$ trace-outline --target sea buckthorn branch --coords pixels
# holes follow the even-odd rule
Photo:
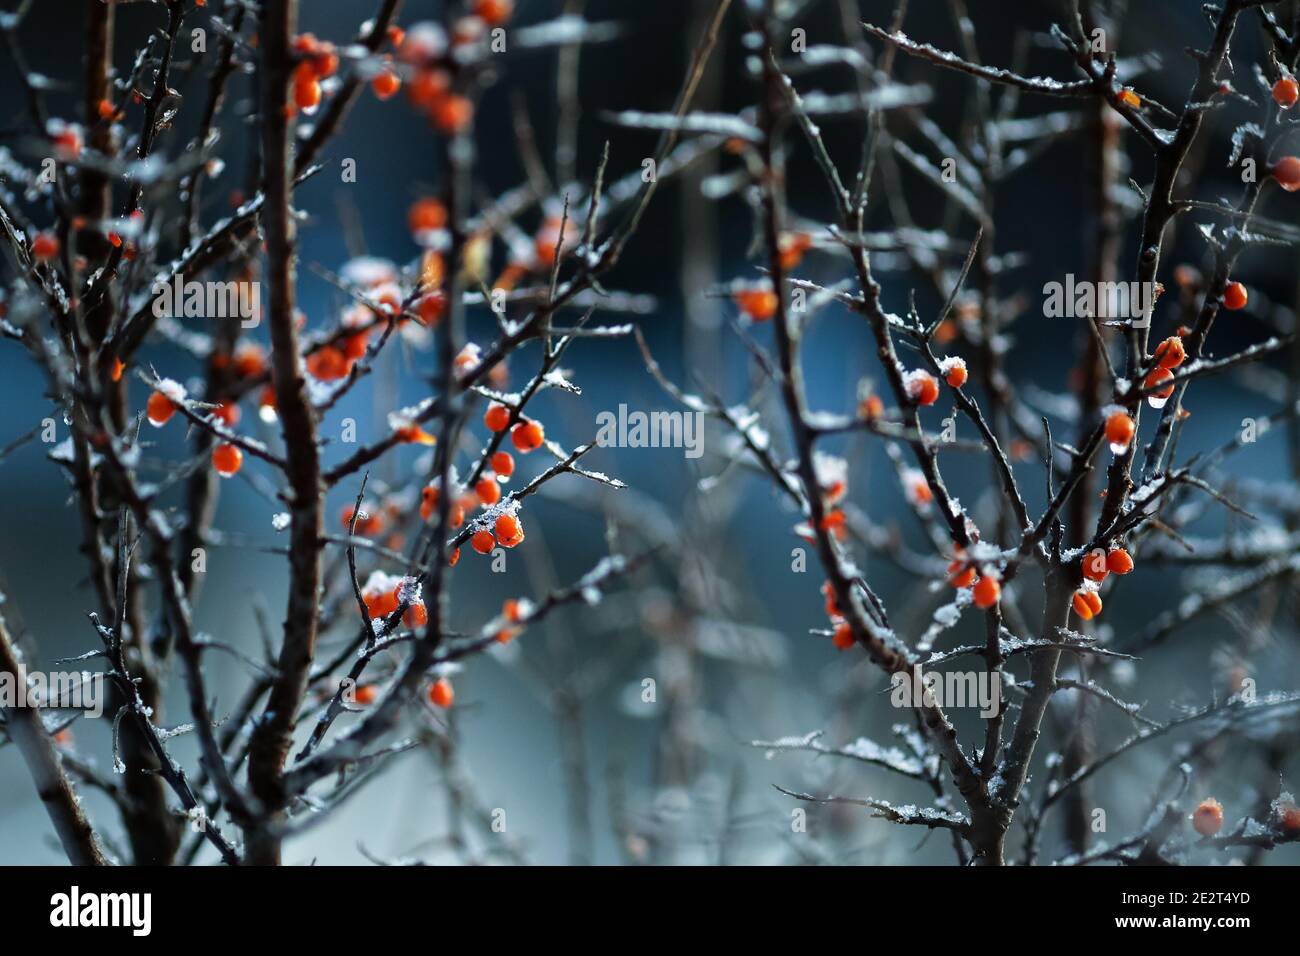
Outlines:
[[[295,174],[299,174],[310,166],[330,139],[341,127],[357,96],[366,82],[361,69],[354,68],[343,82],[306,138],[298,147],[294,162]],[[389,31],[400,9],[402,0],[382,0],[379,10],[374,18],[366,22],[356,41],[370,55],[375,55],[386,41]]]
[[[884,818],[895,824],[921,826],[931,829],[952,829],[965,837],[969,834],[971,823],[967,817],[948,811],[931,808],[897,807],[885,801],[871,798],[855,798],[836,796],[816,796],[786,789],[776,784],[772,784],[776,790],[800,801],[823,804],[843,803],[863,806],[878,811],[872,815]]]
[[[75,866],[104,866],[110,863],[101,846],[99,838],[87,817],[39,708],[33,707],[14,707],[3,711],[3,729],[7,738],[15,743],[27,766],[39,796],[49,816],[70,863]],[[3,615],[0,615],[0,671],[16,680],[24,672],[18,652],[10,637]]]
[[[1146,727],[1138,731],[1044,791],[1042,797],[1030,813],[1027,822],[1030,848],[1036,847],[1037,836],[1045,816],[1051,808],[1073,789],[1090,779],[1116,759],[1139,746],[1161,738],[1189,726],[1220,721],[1223,729],[1239,726],[1258,715],[1277,710],[1296,710],[1300,705],[1300,694],[1272,694],[1250,703],[1237,696],[1222,703],[1208,706],[1171,719],[1156,728]]]
[[[261,103],[262,153],[265,182],[269,293],[268,317],[272,346],[273,381],[286,449],[287,473],[292,495],[290,506],[290,587],[277,675],[250,741],[248,774],[251,791],[267,808],[267,818],[256,822],[246,835],[248,863],[271,866],[280,863],[281,839],[267,828],[282,816],[288,799],[283,784],[284,765],[291,745],[291,727],[305,694],[317,636],[321,574],[319,540],[322,533],[322,488],[315,416],[306,394],[294,321],[295,233],[291,211],[290,132],[286,107],[292,63],[290,44],[297,28],[298,0],[268,0],[262,7],[259,34],[262,52]]]
[[[229,79],[240,66],[235,54],[241,44],[240,35],[248,9],[242,1],[231,4],[228,23],[214,19],[222,35],[217,61],[212,71],[204,107],[196,134],[191,142],[191,149],[202,152],[214,143],[214,126],[225,97]],[[205,164],[195,168],[181,184],[180,193],[186,204],[182,225],[181,248],[187,247],[198,229],[201,206],[202,186],[206,169]]]
[[[790,102],[788,91],[792,88],[776,66],[771,40],[772,23],[765,17],[753,28],[760,33],[764,52],[761,62],[759,120],[763,140],[758,148],[764,171],[762,184],[763,237],[772,284],[777,293],[774,323],[781,375],[779,387],[795,444],[797,473],[802,486],[818,554],[833,591],[837,606],[843,610],[856,642],[865,648],[872,661],[889,673],[906,672],[912,664],[911,657],[890,631],[883,631],[864,610],[825,523],[825,508],[813,461],[814,433],[809,429],[795,335],[786,310],[785,273],[780,249],[783,167],[778,128],[781,104]],[[940,707],[927,704],[918,709],[927,734],[948,765],[958,788],[974,812],[986,807],[978,774],[956,740],[956,731]],[[895,382],[900,406],[911,406],[909,426],[920,432],[914,404],[909,402],[888,332],[888,323],[873,300],[872,289],[864,284],[864,300],[874,307],[873,322],[882,359]],[[937,473],[933,453],[919,454],[932,488],[938,484],[937,497],[945,508],[949,522],[957,517],[947,508],[948,496]],[[822,166],[844,215],[850,215],[849,197],[831,166]],[[959,522],[961,542],[968,542],[965,529]],[[859,252],[860,268],[865,268],[865,257]]]

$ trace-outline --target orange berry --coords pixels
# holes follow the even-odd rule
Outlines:
[[[1233,281],[1226,285],[1223,296],[1223,303],[1226,308],[1234,311],[1242,309],[1246,306],[1248,299],[1246,287],[1241,282]]]
[[[238,346],[234,351],[233,358],[235,372],[241,377],[247,378],[260,375],[266,368],[265,353],[261,346],[255,343],[247,342]]]
[[[775,315],[780,301],[775,291],[770,288],[752,288],[739,290],[733,293],[733,300],[739,309],[752,320],[758,322],[767,321]]]
[[[843,616],[838,607],[831,582],[827,581],[821,586],[821,591],[825,599],[825,608],[827,616],[831,618],[838,618]]]
[[[116,109],[110,100],[106,99],[101,99],[98,103],[96,108],[97,114],[101,119],[108,119],[114,116]]]
[[[493,475],[489,474],[481,478],[475,485],[475,492],[481,505],[486,507],[497,503],[501,497],[500,485]]]
[[[976,573],[975,567],[964,562],[960,559],[955,559],[948,567],[949,576],[948,583],[955,588],[959,589],[969,587],[975,581]]]
[[[238,424],[241,416],[241,410],[238,404],[231,402],[223,402],[217,404],[217,407],[211,411],[211,416],[218,420],[228,428],[232,428]]]
[[[914,370],[905,376],[905,384],[908,396],[919,405],[926,406],[933,404],[938,398],[940,393],[938,385],[934,377],[924,370]]]
[[[488,554],[494,549],[496,542],[494,537],[491,531],[485,529],[475,532],[471,539],[471,544],[475,551],[481,554]]]
[[[1109,572],[1106,553],[1098,547],[1084,556],[1081,563],[1082,576],[1090,580],[1099,582],[1105,579]]]
[[[385,69],[372,78],[371,85],[376,97],[381,100],[387,100],[394,96],[400,89],[401,81],[396,72],[390,69]]]
[[[111,372],[111,379],[114,383],[120,381],[126,367],[120,358],[115,358]]]
[[[1087,600],[1085,592],[1081,591],[1076,591],[1072,599],[1072,605],[1073,609],[1080,619],[1085,621],[1091,620],[1095,613],[1089,601]]]
[[[1131,89],[1125,88],[1119,95],[1120,102],[1131,107],[1136,108],[1141,107],[1141,100],[1138,94]]]
[[[212,453],[212,460],[214,468],[220,476],[226,478],[234,476],[242,467],[243,453],[237,446],[229,443],[223,443],[216,446]]]
[[[442,70],[428,69],[419,69],[407,85],[407,97],[411,104],[417,108],[426,111],[432,111],[448,93],[450,82],[446,73]]]
[[[986,574],[976,581],[973,588],[974,603],[977,608],[988,609],[999,603],[1001,592],[1000,582],[996,577]]]
[[[511,441],[520,453],[526,454],[540,447],[544,440],[544,430],[542,425],[534,419],[524,422],[518,422],[511,430]]]
[[[295,69],[293,81],[293,102],[298,109],[305,110],[312,110],[319,106],[322,98],[322,88],[318,78],[311,64],[305,61]]]
[[[358,705],[363,706],[367,706],[374,702],[377,697],[377,690],[375,686],[371,684],[357,686],[354,690],[353,695],[353,702]]]
[[[1280,159],[1272,168],[1272,174],[1282,188],[1290,193],[1300,189],[1300,158],[1293,156],[1287,156]]]
[[[1176,336],[1171,336],[1162,341],[1156,350],[1155,356],[1160,367],[1168,369],[1176,368],[1184,362],[1186,357],[1185,347],[1180,337]]]
[[[146,404],[146,410],[148,419],[151,424],[157,427],[165,425],[175,413],[176,408],[172,401],[160,391],[154,391],[149,397]]]
[[[1109,571],[1118,575],[1126,575],[1134,569],[1134,561],[1125,548],[1114,548],[1106,555],[1106,564]]]
[[[510,513],[504,513],[499,516],[495,523],[496,535],[501,545],[508,548],[512,548],[523,541],[525,536],[521,524],[516,516]]]
[[[427,610],[423,602],[417,600],[410,603],[403,617],[403,621],[407,627],[412,629],[426,626],[428,618]]]
[[[44,262],[54,259],[59,253],[61,247],[59,240],[52,232],[46,231],[37,234],[33,239],[31,245],[31,255],[37,262]]]
[[[859,404],[859,416],[871,420],[877,418],[883,413],[884,409],[883,401],[877,395],[870,395]]]
[[[458,546],[452,552],[448,560],[448,565],[453,568],[459,560],[460,554],[460,550]]]
[[[415,304],[415,311],[424,325],[428,327],[437,327],[446,308],[446,299],[442,292],[434,291],[420,297]]]
[[[498,451],[491,456],[491,466],[494,472],[499,476],[505,478],[509,478],[513,473],[515,465],[514,459],[508,452],[502,451]]]
[[[968,374],[966,363],[961,358],[950,358],[944,362],[942,367],[945,373],[945,381],[952,388],[959,389],[967,382]]]
[[[1293,801],[1277,805],[1277,823],[1281,830],[1288,835],[1300,832],[1300,809]]]
[[[310,354],[306,360],[307,371],[315,378],[322,381],[332,381],[346,377],[349,373],[352,363],[341,349],[331,345],[327,345]]]
[[[1276,103],[1285,110],[1295,105],[1300,96],[1300,86],[1294,76],[1284,75],[1276,81],[1272,88],[1272,95]]]
[[[1102,607],[1102,602],[1099,595],[1096,591],[1089,590],[1083,592],[1083,597],[1085,602],[1094,616],[1100,614]]]
[[[832,639],[835,647],[840,650],[844,650],[852,647],[855,643],[855,639],[850,626],[846,621],[838,621],[835,626]]]
[[[431,685],[429,691],[429,699],[435,706],[445,709],[452,705],[454,698],[454,693],[451,682],[445,678],[440,678]]]
[[[445,134],[457,134],[468,128],[473,116],[473,103],[467,98],[454,93],[440,98],[436,101],[431,112],[431,119],[436,129]]]
[[[513,12],[513,0],[478,0],[474,5],[474,13],[489,26],[499,26],[510,18]]]
[[[484,423],[491,432],[500,432],[505,430],[509,425],[511,414],[510,410],[503,404],[496,402],[491,402],[485,412]]]
[[[1135,433],[1135,425],[1131,417],[1123,411],[1116,411],[1108,417],[1105,424],[1105,436],[1112,446],[1112,451],[1118,448],[1121,452],[1127,448]]]
[[[783,270],[792,270],[799,265],[805,252],[812,248],[812,242],[811,237],[804,233],[787,233],[781,236],[778,244],[779,260]]]
[[[1158,389],[1148,394],[1148,402],[1155,408],[1162,408],[1174,392],[1173,373],[1166,368],[1158,367],[1146,376],[1143,382],[1143,389]]]
[[[1195,830],[1201,835],[1207,837],[1213,836],[1219,832],[1223,823],[1223,808],[1214,798],[1207,798],[1196,807],[1192,817],[1192,824]]]
[[[445,228],[447,221],[447,211],[445,205],[436,198],[424,198],[415,202],[408,210],[408,228],[413,234]]]

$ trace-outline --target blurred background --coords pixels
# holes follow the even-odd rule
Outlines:
[[[566,607],[504,649],[472,659],[457,677],[450,746],[407,753],[333,815],[286,846],[286,863],[356,864],[367,859],[563,863],[952,863],[949,840],[889,825],[860,807],[799,805],[772,787],[912,803],[932,800],[930,788],[851,760],[751,747],[751,742],[825,730],[824,743],[841,747],[860,737],[901,746],[892,728],[911,719],[888,703],[889,684],[854,651],[841,654],[809,630],[826,627],[815,552],[795,571],[795,514],[762,474],[728,463],[729,437],[711,421],[700,460],[666,448],[596,449],[586,463],[629,483],[621,493],[568,477],[528,507],[528,539],[499,574],[468,552],[454,574],[453,627],[473,632],[510,597],[537,595],[578,578],[615,545],[628,554],[658,545],[656,557],[594,608]],[[715,283],[759,276],[749,245],[754,221],[742,194],[706,201],[740,165],[721,151],[665,184],[607,287],[653,297],[654,307],[636,319],[667,376],[687,389],[747,402],[759,377]],[[1058,136],[997,188],[999,294],[1024,309],[1007,333],[1006,372],[1025,400],[1071,441],[1070,375],[1082,334],[1078,321],[1041,316],[1042,285],[1089,272],[1088,152],[1079,132]],[[383,104],[364,93],[324,157],[327,169],[301,187],[299,298],[310,329],[335,323],[343,298],[310,264],[335,272],[360,253],[406,262],[418,253],[405,224],[408,205],[440,188],[435,135],[399,97]],[[621,25],[618,37],[583,49],[577,60],[576,178],[589,183],[607,139],[612,176],[636,172],[656,137],[604,122],[608,110],[670,110],[692,48],[714,6],[702,0],[517,1],[516,25],[544,22],[566,11]],[[95,647],[78,525],[64,475],[37,440],[0,461],[0,575],[5,615],[35,668]],[[1300,687],[1292,581],[1250,603],[1200,617],[1136,665],[1110,670],[1107,685],[1159,721],[1228,695],[1233,668],[1245,667],[1262,694]],[[280,510],[252,482],[258,463],[222,489],[196,626],[252,653],[282,619],[287,577],[272,516]],[[856,556],[899,633],[914,642],[949,595],[896,557],[933,552],[881,442],[859,436],[826,443],[850,460],[849,507],[888,544]],[[557,103],[555,50],[506,55],[476,119],[479,199],[497,196],[525,177],[514,115],[526,115],[549,176],[564,120]],[[583,396],[548,389],[531,406],[566,448],[594,438],[599,411],[673,409],[630,338],[579,341],[564,358]],[[1194,75],[1184,47],[1205,44],[1209,29],[1197,3],[1131,4],[1115,39],[1121,57],[1158,54],[1132,84],[1163,104],[1181,104]],[[1281,750],[1217,742],[1201,755],[1191,797],[1217,796],[1232,822],[1296,783],[1295,726]],[[1285,360],[1258,374],[1210,378],[1193,387],[1179,460],[1231,441],[1245,419],[1273,414],[1286,397]],[[811,408],[850,412],[863,379],[880,378],[867,327],[833,305],[818,313],[804,355]],[[1290,323],[1298,291],[1294,248],[1250,250],[1238,266],[1252,305],[1220,319],[1209,347],[1224,356]],[[970,5],[981,57],[996,65],[1027,55],[1026,72],[1073,78],[1068,62],[1042,34],[1065,14],[1063,3],[1006,1]],[[1138,747],[1095,778],[1087,799],[1107,812],[1107,840],[1141,826],[1161,779],[1193,733]],[[362,443],[384,432],[386,411],[424,396],[432,353],[404,345],[329,415],[321,434],[338,438],[341,419],[356,418]],[[55,113],[74,116],[81,49],[80,3],[36,4],[21,32],[31,69],[52,78]],[[55,864],[63,859],[18,754],[0,747],[0,864]],[[1098,635],[1118,642],[1221,573],[1166,565],[1143,567],[1108,596]],[[887,115],[889,132],[925,151],[905,113],[919,113],[958,140],[971,111],[972,80],[899,56],[894,78],[931,89],[925,106]],[[917,227],[951,231],[957,268],[975,229],[920,175],[873,181],[871,230],[895,226],[890,192],[902,187]],[[1181,188],[1200,199],[1237,198],[1241,183],[1226,165],[1233,125],[1259,112],[1243,101],[1213,115]],[[0,345],[3,444],[52,414],[43,376],[13,342]],[[755,101],[741,46],[743,10],[735,4],[696,103],[704,111],[736,111]],[[207,185],[207,224],[224,214],[246,175],[248,83],[240,79],[222,122],[224,171]],[[933,284],[897,252],[875,257],[887,309],[932,318],[943,303]],[[1281,427],[1223,463],[1231,490],[1276,481],[1293,496]],[[985,461],[954,451],[942,457],[946,482],[984,528],[994,526]],[[787,187],[793,217],[813,224],[829,220],[824,184],[802,142],[792,150]],[[344,44],[372,3],[320,0],[304,5],[301,28]],[[909,35],[949,50],[961,44],[948,2],[913,0],[903,25]],[[118,10],[117,66],[165,19],[162,6],[136,2]],[[811,45],[844,42],[844,4],[803,4],[795,18]],[[847,175],[857,164],[865,123],[858,115],[820,121],[829,149]],[[208,657],[218,714],[236,700],[249,675],[237,660]],[[198,363],[164,343],[147,347],[139,363],[184,382],[202,374]],[[1180,224],[1160,276],[1169,287],[1176,264],[1202,265],[1204,245],[1190,221]],[[109,719],[75,724],[75,748],[107,771],[111,764]],[[1245,18],[1235,46],[1239,87],[1262,100],[1248,73],[1262,48],[1255,19]],[[843,65],[803,68],[793,77],[801,91],[846,92],[854,83]],[[187,453],[180,421],[151,435],[150,461],[160,475]],[[0,129],[21,129],[24,121],[12,63],[0,63]],[[850,275],[843,256],[814,249],[798,275],[828,285]],[[396,485],[420,469],[419,452],[404,450],[375,467],[374,479]],[[1043,509],[1042,462],[1028,457],[1015,466],[1033,514]],[[781,453],[789,450],[781,409],[769,393],[755,405]],[[1125,131],[1126,178],[1150,182],[1146,150]],[[1104,746],[1132,734],[1134,725],[1103,709],[1095,733]],[[84,800],[107,835],[121,840],[116,812],[89,790]],[[857,17],[887,26],[894,0],[856,0]],[[968,614],[940,646],[982,641],[983,623]],[[441,18],[441,3],[406,0],[399,23]],[[1268,191],[1264,214],[1294,223],[1297,199]],[[182,55],[198,67],[177,89],[198,104],[207,69],[201,56]],[[1030,117],[1075,106],[1026,94],[1015,115]],[[495,323],[484,309],[470,311],[470,337],[486,347]],[[1047,819],[1044,859],[1064,853],[1059,816]],[[513,359],[512,385],[528,381],[536,347]],[[1118,263],[1127,278],[1137,255],[1128,220]],[[1017,593],[1033,621],[1037,579],[1024,574]],[[344,482],[326,509],[332,522],[357,491]],[[188,719],[178,680],[163,723]],[[1058,749],[1068,709],[1050,726],[1043,754]],[[972,715],[956,716],[968,746],[983,737]],[[1210,508],[1196,531],[1222,533],[1222,512]],[[482,825],[495,808],[506,810],[504,836]],[[356,160],[356,183],[340,183],[339,160]],[[1155,327],[1164,336],[1181,320],[1171,305]],[[1259,862],[1300,863],[1295,845]],[[806,834],[791,831],[796,806],[810,813]],[[176,754],[194,767],[193,741],[176,739]],[[247,407],[243,427],[275,440]],[[756,326],[746,333],[771,349],[771,328]],[[191,131],[183,107],[171,145]],[[541,464],[521,459],[520,482]],[[337,649],[351,620],[324,645]]]

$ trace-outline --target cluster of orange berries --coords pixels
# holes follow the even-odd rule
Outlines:
[[[778,296],[769,279],[756,284],[735,286],[731,294],[732,300],[740,311],[753,322],[766,322],[774,316],[780,303]],[[805,253],[814,247],[812,237],[802,232],[783,233],[778,239],[778,257],[782,270],[792,270],[800,264]]]
[[[339,64],[339,56],[334,45],[326,41],[320,41],[312,33],[303,33],[294,38],[292,47],[299,60],[292,77],[292,94],[295,107],[309,113],[319,107],[323,94],[321,81],[336,74]]]
[[[1110,574],[1124,575],[1133,571],[1134,563],[1128,551],[1120,546],[1107,551],[1097,548],[1085,555],[1081,563],[1082,574],[1092,585],[1077,589],[1072,599],[1072,608],[1082,621],[1091,620],[1102,611],[1102,603],[1096,587]]]
[[[520,521],[515,513],[505,511],[497,517],[492,530],[483,527],[471,536],[471,545],[476,552],[488,555],[498,544],[507,548],[512,548],[523,542],[525,535]]]
[[[423,22],[389,35],[397,49],[397,58],[412,71],[407,87],[407,97],[412,106],[426,115],[435,129],[445,134],[456,134],[468,128],[474,113],[473,101],[453,90],[451,59],[448,55],[448,39],[442,26],[431,22]],[[450,47],[460,47],[479,42],[488,28],[499,26],[513,16],[512,0],[477,0],[473,15],[460,18],[453,26]],[[385,99],[397,92],[396,74],[389,71],[376,76],[376,81],[391,74],[392,80],[384,79],[382,89],[376,86],[376,94]]]
[[[408,628],[423,627],[427,622],[427,611],[420,595],[419,588],[414,578],[393,576],[380,571],[374,571],[362,589],[362,598],[371,619],[383,619],[394,613],[405,603],[406,609],[401,619]]]
[[[512,443],[520,453],[527,454],[542,446],[545,439],[544,429],[541,423],[534,419],[522,419],[509,429]],[[484,416],[484,424],[490,431],[498,433],[504,431],[510,426],[511,412],[505,405],[495,401],[489,404]]]
[[[1148,395],[1148,403],[1154,408],[1158,409],[1163,407],[1172,395],[1174,390],[1172,369],[1177,368],[1186,360],[1185,348],[1180,336],[1170,336],[1161,342],[1154,354],[1156,365],[1143,381],[1143,389],[1157,389]]]
[[[978,609],[987,610],[997,605],[1001,597],[1001,589],[1000,578],[996,571],[985,568],[981,571],[975,562],[968,558],[960,547],[948,567],[948,583],[956,589],[972,588],[972,601]]]

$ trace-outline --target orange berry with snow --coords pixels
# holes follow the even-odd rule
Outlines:
[[[176,406],[168,396],[161,391],[153,391],[146,402],[146,412],[149,422],[156,427],[160,427],[166,424],[175,414]]]
[[[855,643],[855,639],[850,625],[845,621],[840,621],[835,624],[832,640],[835,647],[840,650],[844,650],[852,647]]]
[[[968,370],[965,361],[959,357],[950,357],[940,363],[940,369],[945,378],[945,382],[952,388],[959,389],[964,386],[968,378]]]
[[[779,305],[779,300],[775,291],[769,287],[756,287],[736,290],[731,297],[739,309],[754,322],[761,322],[770,320],[775,314]]]
[[[1211,837],[1218,833],[1222,827],[1223,821],[1223,808],[1216,799],[1208,798],[1198,805],[1192,814],[1192,824],[1197,833],[1205,837]]]
[[[542,446],[544,439],[544,428],[537,420],[519,421],[511,430],[511,439],[514,446],[520,453],[526,454],[531,452]]]
[[[923,406],[931,405],[938,399],[940,392],[938,384],[934,377],[929,373],[923,370],[913,370],[904,375],[904,386],[909,397],[917,404]]]
[[[1118,575],[1126,575],[1134,569],[1134,561],[1126,549],[1120,547],[1109,550],[1106,557],[1106,564],[1109,571]]]
[[[1176,368],[1185,361],[1186,353],[1184,345],[1180,337],[1175,335],[1164,339],[1156,349],[1155,356],[1159,367],[1167,369]]]
[[[525,536],[521,523],[515,514],[507,512],[502,514],[496,519],[495,526],[496,536],[502,546],[509,548],[513,548],[524,540]]]

